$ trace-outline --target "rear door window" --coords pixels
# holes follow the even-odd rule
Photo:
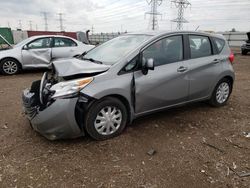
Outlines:
[[[57,37],[55,38],[54,39],[54,47],[68,47],[77,46],[77,45],[73,40],[66,38],[61,38]]]
[[[193,35],[189,35],[189,41],[191,54],[191,58],[197,58],[204,57],[212,55],[212,50],[210,41],[208,37],[204,36]]]

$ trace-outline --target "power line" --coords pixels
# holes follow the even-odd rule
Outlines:
[[[48,19],[47,15],[48,17],[48,12],[42,12],[43,17],[44,21],[45,31],[48,31]]]
[[[149,28],[151,28],[153,30],[157,30],[159,28],[158,23],[158,16],[161,15],[163,15],[157,11],[158,5],[159,7],[162,3],[162,0],[151,0],[149,1],[147,0],[147,2],[150,6],[151,4],[151,10],[150,12],[146,12],[145,15],[149,14],[150,15]]]
[[[63,21],[64,21],[63,17],[63,13],[58,13],[59,19],[58,18],[60,25],[59,24],[60,31],[65,31],[65,27],[63,25]]]
[[[187,0],[172,0],[171,2],[175,4],[176,8],[178,8],[178,14],[177,18],[172,20],[172,22],[176,22],[177,24],[177,28],[175,29],[179,30],[183,30],[183,23],[188,23],[188,22],[184,17],[184,9],[185,9],[189,6],[191,6],[191,3]]]
[[[104,17],[115,16],[121,13],[127,13],[132,11],[130,10],[138,10],[139,7],[142,11],[143,10],[146,8],[146,5],[141,3],[136,3],[134,4],[132,5],[134,6],[128,5],[120,6],[117,8],[106,8],[105,12],[101,10],[101,11],[98,10],[94,11],[98,14],[97,15],[96,17],[100,17],[102,18]]]

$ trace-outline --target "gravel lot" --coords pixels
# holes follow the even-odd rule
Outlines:
[[[112,187],[143,187],[147,188],[170,187],[250,187],[250,177],[240,177],[241,173],[250,172],[250,138],[245,137],[243,132],[250,132],[250,55],[244,57],[237,53],[235,61],[236,80],[233,93],[227,106],[220,108],[213,108],[204,103],[199,103],[154,114],[134,121],[121,136],[110,140],[100,142],[94,141],[89,138],[83,138],[50,142],[31,129],[28,121],[22,112],[21,97],[21,91],[30,85],[33,80],[40,79],[42,71],[28,72],[19,75],[6,77],[0,75],[0,140],[1,144],[0,153],[0,187]],[[146,154],[152,149],[157,152],[153,155]]]

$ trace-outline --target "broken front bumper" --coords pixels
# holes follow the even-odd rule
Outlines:
[[[75,114],[75,109],[78,98],[62,99],[57,99],[51,104],[45,108],[43,108],[34,101],[38,99],[36,99],[34,93],[32,93],[27,89],[23,91],[23,97],[22,95],[24,110],[30,121],[32,126],[36,131],[40,133],[48,139],[51,140],[61,139],[72,138],[78,137],[84,135],[83,131],[81,130],[76,121]]]

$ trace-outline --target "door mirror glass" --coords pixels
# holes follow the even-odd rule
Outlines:
[[[154,59],[152,58],[148,59],[147,58],[146,64],[146,68],[149,70],[154,70]]]
[[[28,50],[29,49],[27,45],[24,45],[23,48],[23,50]]]
[[[142,67],[142,72],[145,76],[148,72],[148,70],[154,70],[154,59],[152,58],[147,59],[143,58]]]

